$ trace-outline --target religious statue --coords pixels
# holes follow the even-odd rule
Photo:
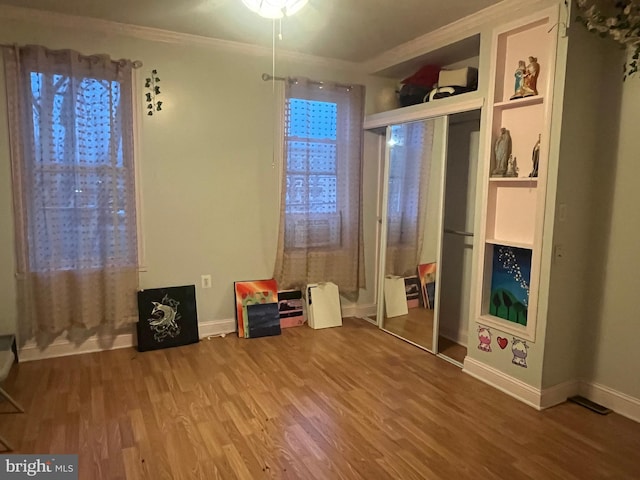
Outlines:
[[[529,63],[525,65],[525,61],[520,60],[514,74],[515,78],[514,94],[509,98],[512,100],[532,96],[538,95],[537,86],[537,80],[540,68],[536,57],[532,56],[528,57]]]
[[[540,151],[540,141],[541,135],[539,134],[538,140],[534,146],[532,154],[532,159],[533,167],[532,171],[529,175],[531,178],[538,177],[538,171]]]
[[[515,78],[514,93],[510,98],[511,101],[518,98],[522,98],[524,93],[523,88],[523,82],[526,71],[526,66],[524,60],[520,60],[514,74]]]
[[[507,177],[518,177],[518,169],[516,157],[510,156],[509,157],[507,170],[504,176]]]
[[[523,97],[538,95],[537,86],[537,80],[539,73],[540,67],[535,56],[528,57],[529,63],[526,68],[523,80],[523,91],[524,89]]]
[[[493,176],[497,176],[499,177],[504,176],[507,170],[509,157],[511,156],[512,150],[512,143],[509,130],[503,127],[502,126],[501,131],[495,145],[495,156],[496,162],[495,167],[491,174]]]

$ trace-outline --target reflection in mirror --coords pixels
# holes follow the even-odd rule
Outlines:
[[[438,236],[440,221],[440,188],[444,146],[441,140],[445,119],[429,119],[390,127],[388,167],[387,210],[387,235],[384,277],[384,313],[382,327],[386,330],[429,350],[433,349],[433,326],[435,302],[434,294]],[[431,270],[423,275],[423,280],[427,279],[427,284],[421,284],[417,266],[422,264],[428,264]]]
[[[475,192],[479,145],[480,111],[472,111],[449,116],[444,202],[444,222],[442,245],[438,321],[438,353],[461,365],[467,353],[467,338],[472,272],[474,215],[475,209]]]

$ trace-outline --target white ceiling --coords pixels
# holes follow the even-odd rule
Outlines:
[[[367,61],[383,52],[461,18],[500,2],[500,0],[309,0],[309,4],[295,16],[284,19],[282,23],[283,39],[277,47],[307,54],[356,62]],[[271,46],[272,22],[249,11],[240,0],[0,0],[0,4],[31,8],[66,14],[89,17],[257,45]]]

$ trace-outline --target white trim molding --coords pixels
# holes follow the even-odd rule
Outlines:
[[[31,361],[88,353],[134,347],[136,346],[134,332],[130,333],[124,333],[116,336],[112,343],[107,346],[96,336],[91,337],[80,345],[76,345],[72,342],[66,339],[58,339],[44,349],[40,349],[34,341],[27,342],[19,351],[18,355],[20,363]],[[236,323],[235,319],[226,319],[198,323],[199,336],[201,339],[216,336],[223,336],[236,331]]]
[[[375,74],[386,69],[447,46],[476,34],[487,25],[492,24],[512,18],[523,16],[525,12],[536,12],[555,3],[551,0],[504,0],[454,22],[388,50],[373,58],[363,63],[364,71],[369,74]]]
[[[111,35],[122,35],[149,41],[206,48],[231,53],[267,58],[271,58],[273,53],[271,47],[250,44],[154,28],[128,24],[94,18],[77,16],[29,8],[6,5],[0,5],[0,18],[22,21],[27,21],[44,25],[52,25],[57,27],[103,33]],[[278,50],[278,59],[321,67],[363,73],[363,64],[336,59],[322,57],[286,50]]]
[[[640,399],[636,398],[600,384],[592,382],[584,381],[580,383],[579,393],[590,400],[609,408],[615,412],[636,422],[640,422]]]
[[[467,356],[464,361],[463,368],[463,372],[505,393],[538,410],[542,410],[541,403],[541,398],[542,394],[541,390],[512,377],[496,369]]]
[[[581,382],[576,380],[566,382],[544,389],[542,389],[539,404],[541,409],[549,408],[560,404],[566,401],[570,397],[577,395],[579,393]]]
[[[640,423],[640,399],[631,396],[594,382],[575,380],[566,382],[541,390],[514,378],[494,368],[484,364],[470,357],[465,357],[463,372],[507,394],[538,410],[546,409],[565,402],[568,398],[578,394],[606,407],[618,414]]]

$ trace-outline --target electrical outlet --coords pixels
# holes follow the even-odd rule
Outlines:
[[[201,275],[201,285],[203,289],[211,288],[212,284],[212,279],[210,274],[206,274],[208,275]]]

